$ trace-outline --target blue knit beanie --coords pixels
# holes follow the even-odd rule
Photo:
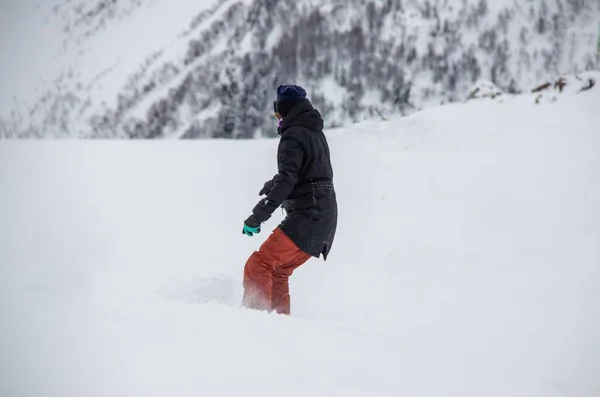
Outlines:
[[[297,102],[306,99],[306,91],[302,87],[295,85],[280,85],[277,90],[277,102]]]

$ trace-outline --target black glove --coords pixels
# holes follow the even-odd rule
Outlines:
[[[255,215],[250,215],[244,223],[246,225],[252,228],[257,228],[261,226],[261,223]]]
[[[261,232],[261,222],[253,215],[252,215],[244,222],[244,226],[242,232],[242,233],[251,237],[255,234],[257,234]]]
[[[260,233],[261,230],[260,225],[261,227],[261,222],[257,219],[255,215],[251,215],[244,223],[244,227],[243,228],[242,233],[249,236]]]
[[[277,174],[270,180],[266,182],[265,183],[263,187],[259,193],[259,196],[268,195],[268,194],[272,189],[274,185],[277,180],[279,175]]]

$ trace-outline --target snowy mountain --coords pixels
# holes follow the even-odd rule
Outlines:
[[[57,72],[43,84],[34,79],[43,90],[23,101],[4,101],[0,136],[163,138],[197,137],[247,138],[274,134],[270,113],[273,91],[278,84],[293,82],[307,86],[314,103],[323,111],[328,128],[372,118],[389,118],[396,114],[407,114],[430,105],[466,99],[467,89],[481,80],[490,81],[506,93],[526,91],[559,75],[600,68],[600,2],[593,0],[425,0],[326,0],[247,0],[201,1],[97,0],[61,2],[42,16],[60,30],[61,49],[53,62]]]
[[[327,263],[312,259],[291,277],[292,318],[240,309],[242,269],[247,258],[283,216],[279,210],[257,238],[243,237],[240,226],[258,199],[258,190],[274,173],[277,140],[165,142],[0,142],[0,393],[1,397],[241,396],[440,397],[596,397],[600,395],[600,200],[598,110],[600,87],[582,90],[598,73],[572,78],[554,102],[561,84],[530,95],[487,97],[430,109],[405,117],[359,123],[349,128],[326,131],[331,148],[340,213],[337,239]],[[231,160],[252,158],[251,164]]]

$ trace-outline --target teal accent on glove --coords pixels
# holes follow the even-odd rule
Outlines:
[[[261,232],[260,226],[255,228],[250,227],[245,224],[244,223],[243,234],[244,234],[251,237],[255,234],[257,234]]]

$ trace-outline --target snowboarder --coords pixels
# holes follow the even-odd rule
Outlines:
[[[327,258],[333,242],[337,224],[337,205],[333,182],[333,175],[328,144],[323,131],[323,121],[321,115],[306,97],[306,92],[301,86],[285,85],[277,88],[277,99],[274,103],[275,116],[279,121],[278,133],[281,137],[277,153],[278,173],[266,183],[258,195],[265,196],[255,207],[252,214],[244,223],[243,232],[247,237],[261,232],[261,224],[269,219],[274,211],[281,205],[287,213],[286,217],[256,252],[252,254],[245,265],[243,305],[248,308],[270,311],[290,315],[289,278],[295,270],[313,256]]]

